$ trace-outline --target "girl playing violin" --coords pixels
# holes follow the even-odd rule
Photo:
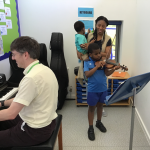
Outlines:
[[[89,123],[88,136],[89,140],[95,140],[94,128],[93,127],[94,111],[97,105],[97,117],[96,126],[101,132],[105,132],[107,131],[101,121],[103,106],[104,101],[107,95],[107,89],[106,76],[107,76],[111,75],[114,71],[120,68],[119,66],[116,66],[111,69],[111,70],[106,68],[105,65],[106,62],[102,61],[100,61],[101,57],[101,51],[99,45],[95,43],[93,43],[89,45],[88,48],[89,59],[84,61],[84,69],[85,75],[88,79],[88,89],[87,102],[89,106],[88,113],[88,119]],[[97,64],[96,61],[99,61]],[[95,64],[96,62],[96,66]]]

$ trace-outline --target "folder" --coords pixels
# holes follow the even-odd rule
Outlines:
[[[126,73],[127,72],[114,72],[112,75],[112,77],[125,77]]]

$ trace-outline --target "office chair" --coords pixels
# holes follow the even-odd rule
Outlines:
[[[16,61],[14,60],[12,60],[12,53],[10,53],[9,57],[9,61],[11,69],[12,75],[10,77],[7,82],[9,87],[18,87],[20,82],[24,76],[23,71],[25,70],[23,69],[18,67]]]

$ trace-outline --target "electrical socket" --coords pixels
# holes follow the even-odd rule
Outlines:
[[[69,86],[69,92],[72,92],[72,86]]]

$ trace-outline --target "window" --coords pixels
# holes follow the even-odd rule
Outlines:
[[[109,25],[106,29],[107,34],[110,36],[113,43],[112,44],[111,56],[110,57],[111,59],[115,59],[117,63],[119,60],[120,45],[120,41],[121,27],[121,23],[123,22],[119,21],[109,21]]]
[[[115,59],[115,47],[116,33],[116,25],[109,25],[106,29],[107,35],[109,35],[111,37],[112,43],[111,56],[110,57],[111,59]]]

